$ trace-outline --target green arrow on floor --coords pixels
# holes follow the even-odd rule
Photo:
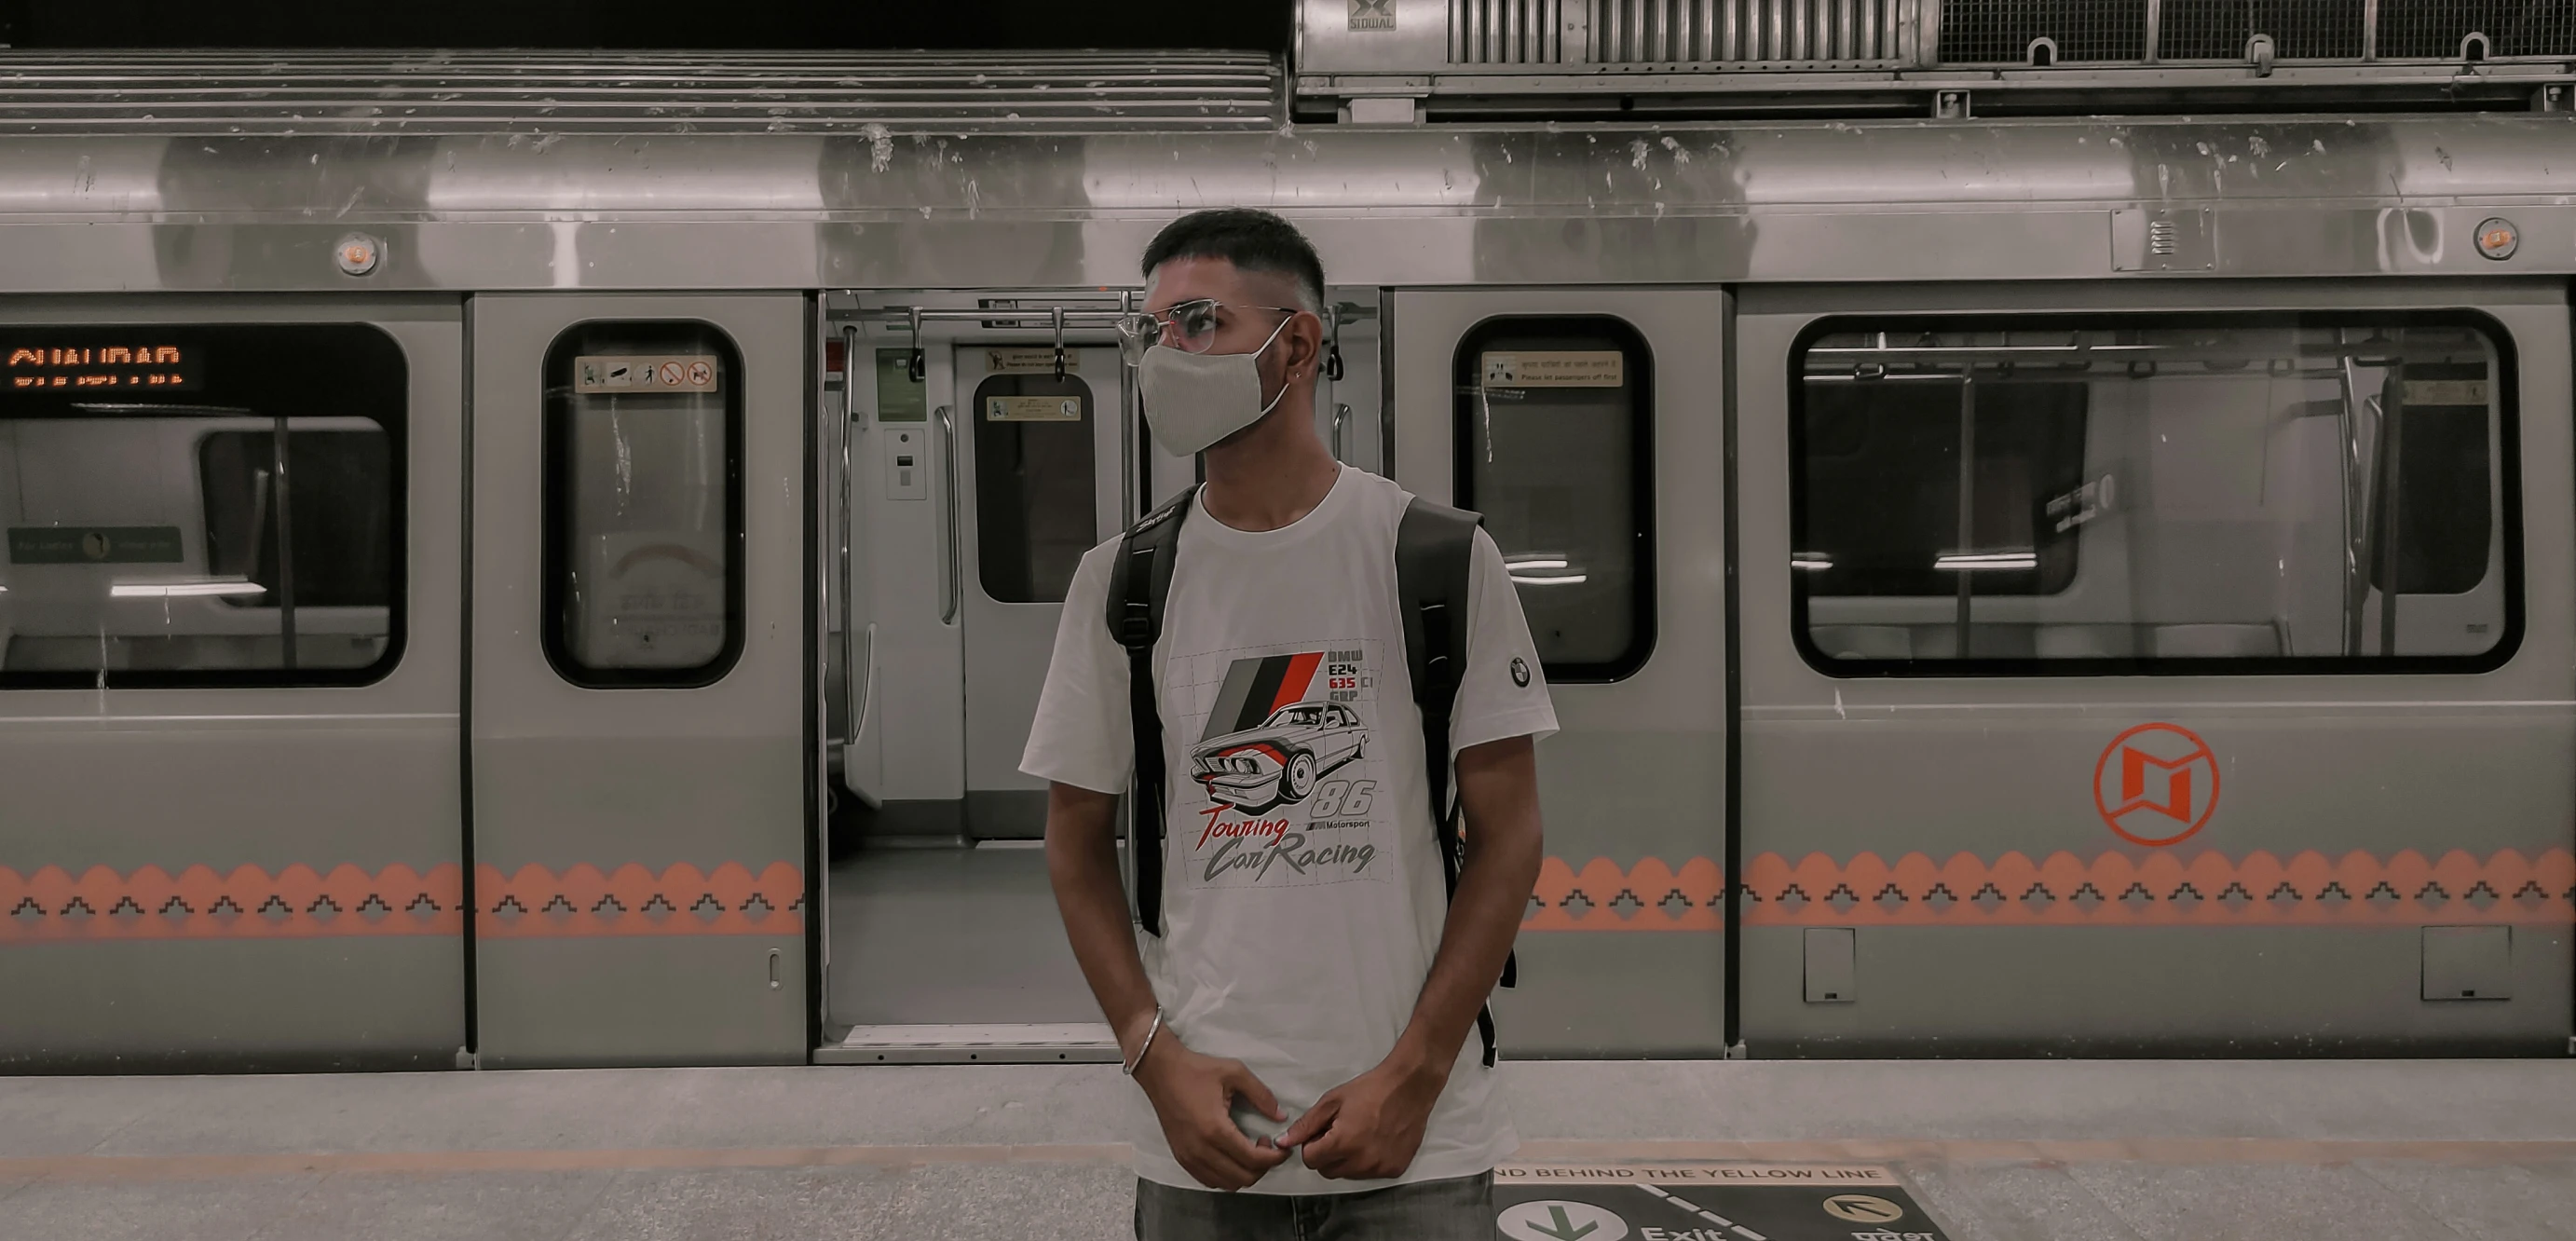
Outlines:
[[[1598,1223],[1587,1222],[1577,1226],[1570,1220],[1564,1206],[1551,1206],[1549,1210],[1552,1217],[1553,1227],[1535,1224],[1528,1225],[1534,1230],[1562,1241],[1576,1241],[1597,1229]]]

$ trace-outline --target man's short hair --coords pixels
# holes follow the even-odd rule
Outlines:
[[[1324,276],[1319,257],[1310,242],[1291,224],[1273,213],[1249,208],[1217,208],[1190,213],[1165,226],[1145,249],[1140,270],[1149,279],[1160,265],[1175,258],[1212,258],[1226,260],[1241,272],[1283,274],[1294,277],[1304,309],[1321,316],[1325,306]]]

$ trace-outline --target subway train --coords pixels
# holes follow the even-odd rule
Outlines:
[[[2242,5],[2059,6],[2107,27],[2006,29],[2032,6],[1744,0],[1308,0],[1294,57],[1193,54],[0,53],[0,1068],[18,1072],[1114,1059],[1045,886],[1042,786],[1016,771],[1076,558],[1194,478],[1146,436],[1112,323],[1143,296],[1138,253],[1171,217],[1213,204],[1278,210],[1320,247],[1332,314],[1317,429],[1341,460],[1482,514],[1511,566],[1564,727],[1538,750],[1548,855],[1496,1013],[1506,1056],[2569,1054],[2576,1044],[2576,481],[2569,298],[2576,269],[2576,23],[2557,6],[2360,4],[2371,26],[2228,35]]]

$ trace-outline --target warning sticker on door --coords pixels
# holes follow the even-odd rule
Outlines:
[[[575,389],[583,394],[643,392],[713,392],[718,390],[720,375],[719,361],[714,355],[582,355],[575,358]]]
[[[1589,387],[1616,388],[1624,385],[1624,353],[1617,350],[1579,351],[1485,352],[1480,359],[1483,386],[1520,388],[1563,387]]]
[[[1079,422],[1082,416],[1082,401],[1076,396],[990,396],[985,399],[985,417],[988,422]]]
[[[1885,1167],[1862,1165],[1789,1165],[1746,1163],[1663,1163],[1630,1165],[1506,1164],[1496,1169],[1494,1193],[1498,1232],[1517,1241],[1948,1241],[1948,1236],[1911,1197],[1901,1180]]]

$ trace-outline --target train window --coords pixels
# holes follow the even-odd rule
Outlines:
[[[1453,487],[1461,505],[1482,512],[1516,585],[1547,675],[1558,681],[1614,680],[1642,666],[1654,640],[1652,493],[1652,358],[1641,335],[1624,321],[1605,316],[1496,318],[1479,324],[1462,339],[1455,357],[1457,472]]]
[[[568,328],[551,344],[545,364],[544,646],[560,676],[594,688],[690,687],[714,683],[731,667],[743,642],[742,366],[734,342],[713,325],[684,321],[591,321]]]
[[[7,527],[6,563],[0,563],[0,688],[148,688],[349,685],[376,681],[398,662],[403,631],[406,368],[400,345],[376,328],[352,324],[131,325],[0,329],[0,519]]]
[[[1003,603],[1054,603],[1063,601],[1081,557],[1096,542],[1092,391],[1078,374],[1057,379],[1050,373],[999,373],[985,378],[975,390],[972,407],[979,577],[987,597]]]
[[[1799,643],[1808,662],[1834,676],[2480,670],[2509,659],[2521,621],[2510,340],[2478,315],[2299,315],[1826,321],[1804,335],[1794,353],[1792,597]]]

